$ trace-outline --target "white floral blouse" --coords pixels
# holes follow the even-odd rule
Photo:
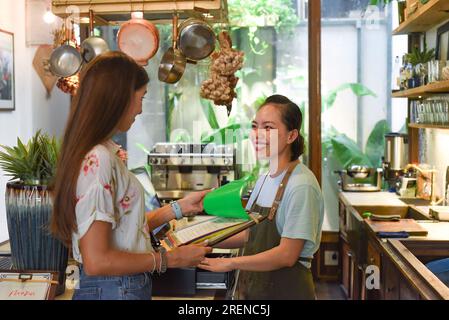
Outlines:
[[[120,146],[110,140],[105,143],[95,146],[86,156],[83,161],[77,183],[76,194],[76,205],[75,210],[78,231],[72,235],[73,256],[75,260],[82,263],[82,258],[79,246],[79,242],[95,220],[109,222],[112,228],[112,245],[117,249],[130,252],[139,253],[153,251],[144,208],[144,190],[137,178],[128,170],[124,162],[119,156],[121,151]]]

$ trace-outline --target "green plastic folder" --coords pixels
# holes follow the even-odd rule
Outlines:
[[[248,182],[247,178],[230,182],[223,186],[209,193],[205,196],[203,204],[205,212],[210,215],[213,215],[227,218],[250,219],[242,204],[242,196],[246,189]]]

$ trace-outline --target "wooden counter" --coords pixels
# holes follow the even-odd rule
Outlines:
[[[343,192],[339,194],[340,210],[340,238],[341,284],[349,299],[419,299],[430,300],[449,299],[449,288],[436,277],[425,265],[428,261],[449,257],[449,222],[442,222],[430,219],[428,212],[428,207],[408,204],[401,200],[396,194],[387,192],[357,193]],[[379,214],[404,213],[421,218],[414,218],[418,224],[428,231],[427,236],[415,236],[404,239],[379,239],[361,215],[361,210],[368,210]],[[371,271],[367,267],[378,266],[380,281],[380,287],[376,289],[368,289],[365,282]]]
[[[385,192],[382,191],[378,192],[340,192],[340,198],[344,203],[345,205],[352,206],[408,206],[404,202],[400,200],[398,196],[394,193],[390,192]]]

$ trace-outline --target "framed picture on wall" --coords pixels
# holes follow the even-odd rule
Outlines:
[[[14,37],[13,33],[5,31],[0,29],[0,111],[9,110],[15,110],[14,77]]]
[[[447,23],[437,29],[437,33],[436,50],[435,55],[436,53],[436,59],[439,60],[449,61],[449,23]]]

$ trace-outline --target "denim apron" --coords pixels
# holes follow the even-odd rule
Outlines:
[[[285,267],[277,270],[266,272],[260,272],[240,271],[237,288],[237,299],[260,300],[316,300],[315,291],[311,270],[298,261],[311,261],[311,259],[300,257],[295,265],[291,267]],[[262,185],[250,211],[258,213],[263,217],[263,220],[250,229],[249,239],[244,248],[244,255],[248,256],[272,249],[280,244],[281,238],[276,227],[275,216],[286,185],[291,174],[298,162],[294,162],[288,169],[278,189],[275,200],[272,207],[261,207],[256,204]]]

